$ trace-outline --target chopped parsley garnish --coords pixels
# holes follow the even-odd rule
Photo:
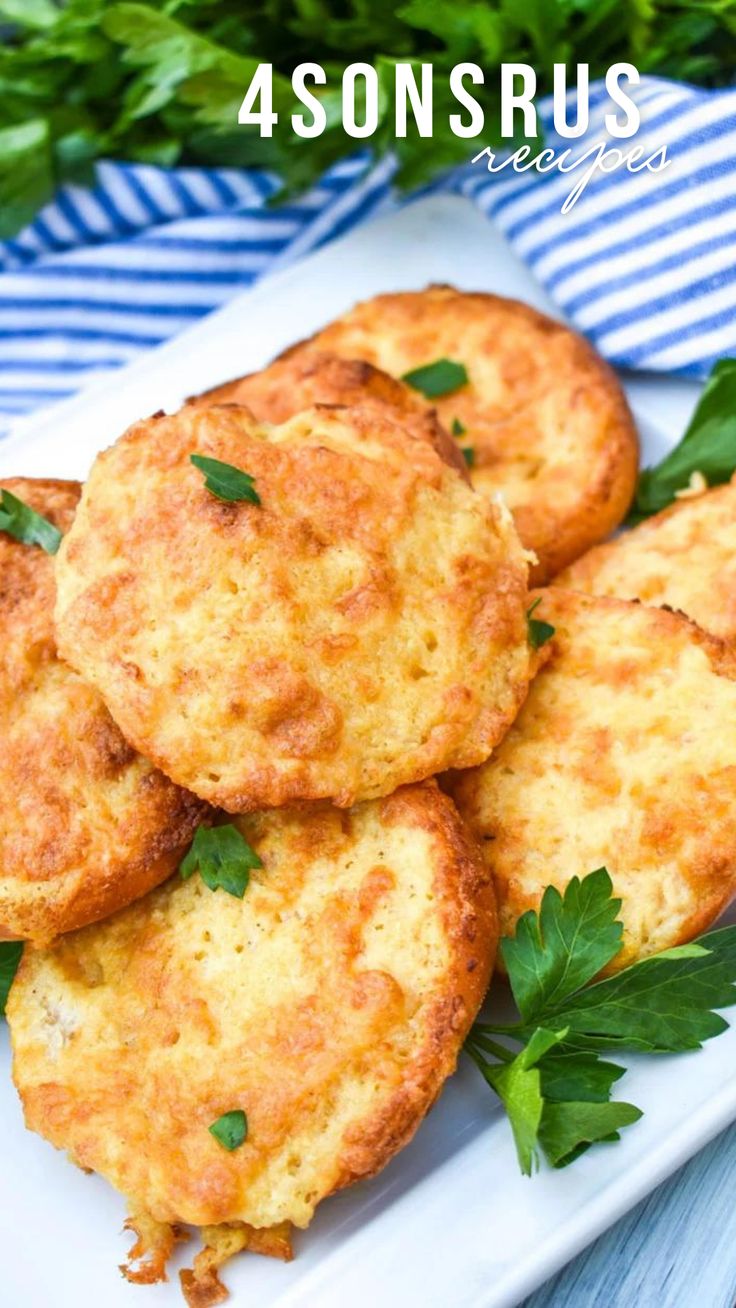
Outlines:
[[[246,1114],[243,1110],[235,1109],[224,1114],[207,1128],[222,1147],[229,1151],[233,1151],[243,1144],[247,1136],[248,1127]]]
[[[402,380],[429,399],[438,398],[455,391],[468,382],[468,376],[464,365],[446,358],[442,358],[430,364],[419,367],[404,374]]]
[[[581,879],[573,878],[562,895],[554,886],[545,890],[539,912],[532,910],[519,917],[514,937],[502,941],[501,951],[520,1018],[512,1026],[476,1022],[464,1046],[503,1103],[509,1116],[522,1172],[528,1176],[538,1166],[540,1151],[554,1168],[569,1164],[596,1141],[617,1140],[620,1129],[638,1120],[642,1112],[632,1104],[611,1099],[612,1088],[627,1069],[601,1058],[602,1052],[676,1053],[700,1048],[703,1042],[723,1032],[728,1025],[716,1010],[736,1004],[736,928],[729,927],[704,935],[699,941],[653,955],[601,980],[595,979],[620,951],[624,927],[617,917],[622,902],[613,896],[611,878],[603,867]]]
[[[6,1005],[12,982],[20,962],[23,950],[23,941],[2,941],[0,945],[0,1017],[4,1014]]]
[[[555,635],[555,627],[548,622],[533,617],[534,612],[541,602],[543,597],[539,596],[532,604],[526,613],[529,643],[536,651]]]
[[[471,469],[475,464],[475,451],[471,446],[461,447],[461,451],[467,466]]]
[[[261,505],[261,499],[255,489],[254,478],[246,472],[219,460],[193,453],[190,457],[191,463],[199,470],[205,474],[205,488],[221,500],[228,502],[247,501],[255,505]]]
[[[180,872],[183,879],[188,879],[197,868],[206,886],[214,891],[221,887],[228,893],[239,898],[243,897],[249,883],[251,870],[263,867],[262,861],[234,825],[226,824],[218,827],[210,828],[200,826],[196,832],[190,849],[180,866]]]
[[[729,481],[736,468],[736,358],[723,358],[714,365],[686,431],[677,446],[658,464],[641,472],[634,501],[627,521],[632,525],[668,506],[675,499],[677,492],[687,488],[694,473],[700,474],[709,487]]]
[[[38,546],[52,555],[57,552],[62,540],[62,533],[50,522],[10,492],[4,489],[0,494],[0,531],[5,532],[21,543]]]
[[[455,438],[465,434],[466,428],[456,416],[453,420],[451,427],[451,433]]]

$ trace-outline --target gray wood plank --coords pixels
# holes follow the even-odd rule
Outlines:
[[[526,1300],[522,1308],[733,1308],[736,1301],[736,1125],[727,1130],[552,1279]]]

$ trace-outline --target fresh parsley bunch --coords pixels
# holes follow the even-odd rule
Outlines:
[[[450,69],[462,60],[476,62],[488,72],[486,88],[474,88],[486,114],[483,144],[497,144],[498,102],[497,69],[500,62],[527,62],[537,69],[539,94],[551,90],[553,63],[587,62],[594,77],[622,59],[641,70],[710,86],[732,81],[736,50],[733,0],[645,0],[452,0],[370,0],[251,0],[157,0],[148,4],[107,0],[0,0],[0,223],[0,237],[14,236],[62,181],[88,181],[96,158],[113,157],[170,165],[181,162],[274,168],[283,180],[285,195],[309,184],[331,163],[356,147],[341,127],[340,78],[346,63],[364,61],[375,65],[381,86],[379,129],[370,144],[378,154],[390,146],[398,151],[400,183],[408,187],[424,182],[444,168],[468,160],[470,143],[452,136],[447,116],[457,108],[447,89]],[[398,59],[432,63],[435,71],[435,132],[429,139],[412,132],[403,141],[394,139],[393,72]],[[293,136],[289,119],[294,106],[289,76],[303,60],[323,64],[329,82],[320,92],[327,115],[327,131],[308,143]],[[274,108],[281,116],[271,139],[261,139],[256,128],[237,127],[237,111],[258,62],[274,67]]]
[[[594,1142],[618,1140],[620,1130],[642,1116],[637,1106],[611,1098],[612,1088],[627,1069],[600,1056],[605,1052],[676,1053],[700,1048],[703,1042],[723,1032],[729,1024],[715,1011],[736,1003],[736,928],[719,929],[693,943],[663,951],[601,980],[594,980],[620,951],[623,928],[617,917],[622,902],[613,896],[611,879],[604,867],[581,879],[573,878],[562,895],[553,887],[546,888],[539,912],[529,911],[519,919],[514,937],[502,941],[501,950],[520,1020],[509,1026],[480,1021],[473,1028],[464,1046],[503,1103],[510,1120],[522,1173],[531,1175],[542,1152],[553,1167],[568,1165]]]

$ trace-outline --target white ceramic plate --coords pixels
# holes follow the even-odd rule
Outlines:
[[[297,1236],[297,1257],[290,1266],[254,1256],[237,1259],[225,1270],[234,1308],[377,1308],[511,1308],[736,1117],[736,1028],[694,1055],[631,1061],[620,1095],[642,1106],[646,1115],[614,1146],[598,1146],[564,1172],[543,1172],[532,1180],[520,1177],[507,1124],[473,1066],[463,1065],[409,1148],[377,1178],[324,1203],[309,1231]],[[176,405],[186,395],[262,365],[278,351],[368,294],[440,281],[517,296],[550,311],[548,301],[491,225],[465,200],[435,196],[358,230],[301,263],[277,273],[185,333],[106,382],[25,425],[0,444],[0,473],[83,477],[94,455],[137,417]],[[84,1176],[45,1143],[25,1131],[11,1083],[6,1032],[0,1038],[0,1112],[3,1146],[0,1258],[3,1302],[31,1308],[67,1308],[103,1304],[108,1308],[160,1308],[181,1303],[176,1277],[168,1286],[130,1287],[115,1270],[126,1250],[123,1202],[100,1178]],[[681,432],[699,392],[694,384],[639,377],[626,385],[644,437],[645,459],[659,457]]]

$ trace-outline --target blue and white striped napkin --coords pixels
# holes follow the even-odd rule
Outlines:
[[[358,155],[335,166],[300,200],[275,209],[265,206],[276,181],[263,173],[191,168],[169,170],[112,162],[100,164],[94,192],[66,186],[25,231],[0,247],[0,435],[19,417],[72,393],[100,374],[112,371],[186,327],[276,266],[297,258],[371,216],[406,201],[392,191],[393,160],[387,157],[374,166]],[[642,145],[646,155],[665,144],[671,164],[661,173],[616,171],[593,178],[574,207],[563,215],[560,207],[579,174],[488,173],[483,160],[457,170],[432,187],[467,194],[491,216],[558,305],[608,359],[619,366],[705,376],[716,357],[736,352],[736,90],[712,92],[645,77],[634,91],[644,124],[634,139],[608,143],[622,149]],[[540,105],[546,147],[572,148],[575,156],[606,136],[602,118],[611,107],[602,85],[591,87],[591,120],[585,137],[562,142],[550,128],[551,102]]]

